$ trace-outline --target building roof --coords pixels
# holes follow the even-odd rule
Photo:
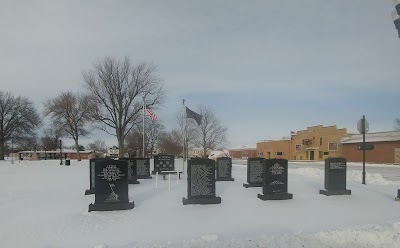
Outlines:
[[[386,132],[366,133],[365,137],[365,141],[368,142],[385,142],[396,141],[400,141],[400,131],[388,131]],[[359,143],[363,141],[363,135],[361,134],[348,134],[348,135],[344,137],[341,139],[341,143]]]

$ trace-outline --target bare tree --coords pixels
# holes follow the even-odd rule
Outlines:
[[[141,112],[144,98],[146,101],[146,105],[153,108],[163,103],[165,99],[166,94],[160,79],[156,73],[158,69],[151,63],[147,62],[143,62],[136,65],[132,65],[129,58],[126,57],[122,62],[110,57],[95,62],[92,70],[83,73],[83,78],[86,88],[95,99],[97,107],[94,113],[94,118],[99,125],[100,129],[108,133],[117,137],[119,149],[119,156],[122,157],[124,153],[124,141],[127,134],[131,131],[134,126],[139,124],[141,120]],[[114,133],[109,132],[110,127]]]
[[[34,107],[33,103],[28,98],[20,97],[16,97],[10,93],[6,92],[0,91],[0,160],[4,160],[5,150],[5,146],[7,142],[23,143],[36,137],[35,134],[35,130],[40,126],[41,122],[39,115]]]
[[[183,150],[182,143],[182,135],[180,131],[181,130],[174,130],[170,132],[163,132],[158,143],[158,147],[159,147],[161,153],[167,154],[171,154],[177,156],[181,154],[182,154],[182,148]]]
[[[395,125],[394,129],[397,131],[400,131],[400,118],[396,118],[398,119],[395,119]]]
[[[87,124],[91,121],[91,117],[94,107],[92,99],[87,95],[79,93],[65,92],[56,97],[52,99],[48,99],[44,104],[44,116],[50,116],[53,126],[62,131],[68,137],[73,139],[75,143],[75,149],[77,150],[78,160],[80,162],[80,152],[79,137],[84,137],[89,135],[91,133],[86,129]]]
[[[157,143],[160,139],[165,128],[165,126],[161,124],[156,121],[148,121],[150,122],[146,125],[145,138],[145,146],[147,151],[153,152]]]
[[[157,143],[160,139],[161,135],[165,128],[163,125],[155,121],[146,120],[145,127],[145,151],[150,151],[150,152],[154,151]],[[126,151],[130,154],[136,154],[136,156],[139,156],[138,151],[139,149],[143,149],[143,126],[138,125],[130,131],[127,135],[125,139],[125,147]]]
[[[59,140],[62,136],[62,130],[55,128],[57,127],[52,126],[51,127],[44,130],[44,134],[40,139],[40,141],[42,149],[51,150],[57,150],[59,147]]]
[[[107,150],[105,142],[102,140],[96,139],[98,140],[95,140],[87,145],[87,149],[93,151],[106,152]]]
[[[212,109],[201,104],[198,108],[198,113],[203,116],[200,125],[195,124],[194,121],[191,121],[192,124],[196,126],[195,133],[193,141],[196,146],[203,148],[203,156],[206,156],[207,150],[209,149],[213,150],[218,148],[222,148],[222,146],[226,145],[227,139],[227,128],[223,125],[218,117],[217,117]]]

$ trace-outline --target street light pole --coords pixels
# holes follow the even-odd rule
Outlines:
[[[45,145],[44,150],[44,152],[45,158],[43,159],[47,160],[46,147]]]
[[[63,165],[62,156],[62,140],[59,140],[60,150],[60,165]]]

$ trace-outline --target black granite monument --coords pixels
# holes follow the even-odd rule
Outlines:
[[[200,158],[188,160],[187,175],[187,198],[183,197],[183,205],[194,204],[217,204],[221,203],[221,198],[216,196],[216,192],[215,185],[216,187],[215,174],[215,161],[210,159]]]
[[[136,160],[135,162],[134,158],[119,158],[119,160],[123,161],[127,161],[128,163],[128,184],[140,184],[139,180],[138,182],[137,179],[137,173]]]
[[[400,201],[400,189],[398,189],[397,193],[397,197],[395,199],[396,201]]]
[[[100,160],[100,158],[89,159],[89,166],[90,184],[90,188],[85,191],[85,195],[95,194],[95,161]]]
[[[134,202],[129,202],[128,187],[128,161],[118,160],[101,160],[95,162],[95,181],[96,185],[95,190],[95,202],[89,205],[89,212],[94,211],[104,211],[123,210],[130,209],[134,208]]]
[[[327,196],[334,195],[351,195],[351,190],[346,190],[346,176],[347,160],[344,158],[326,158],[325,161],[325,190],[320,190],[319,193]]]
[[[175,156],[173,155],[155,155],[154,158],[154,169],[152,172],[152,174],[156,174],[156,172],[169,171],[174,171],[175,169],[174,162],[175,164]]]
[[[133,160],[135,160],[137,172],[137,179],[152,179],[152,177],[150,175],[150,159],[148,158],[136,158]]]
[[[281,200],[292,199],[293,195],[287,192],[288,186],[288,160],[284,159],[266,159],[263,169],[263,194],[258,194],[258,198],[265,200]]]
[[[232,159],[228,157],[221,157],[216,159],[216,181],[234,181],[234,178],[232,178]]]
[[[262,187],[263,185],[263,166],[265,162],[265,160],[266,159],[257,157],[258,158],[248,158],[247,163],[247,182],[242,185],[247,188],[250,187]]]

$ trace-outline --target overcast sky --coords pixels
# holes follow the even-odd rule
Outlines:
[[[392,0],[302,0],[292,1],[272,0],[246,1],[240,0],[208,1],[180,0],[106,1],[94,0],[80,1],[64,0],[60,1],[0,0],[0,90],[31,98],[41,113],[44,100],[65,91],[82,91],[82,71],[91,69],[94,61],[109,56],[121,59],[128,55],[133,62],[147,60],[153,61],[158,67],[168,93],[168,99],[163,108],[155,110],[159,120],[170,130],[177,126],[175,114],[180,107],[184,98],[188,107],[195,110],[198,105],[210,106],[228,128],[229,148],[253,144],[260,140],[281,138],[289,135],[291,130],[303,130],[312,125],[334,126],[356,132],[357,121],[365,114],[370,126],[370,132],[393,130],[394,118],[400,118],[400,42],[390,14],[394,7]],[[97,133],[89,139],[105,139],[108,145],[117,144],[116,139],[104,133]]]

